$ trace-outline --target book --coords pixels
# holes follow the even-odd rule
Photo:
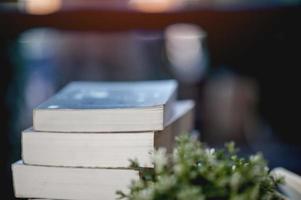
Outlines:
[[[135,132],[101,133],[72,133],[50,132],[38,132],[31,129],[25,130],[22,134],[22,159],[25,164],[38,165],[77,167],[112,167],[116,168],[129,166],[129,159],[137,159],[142,167],[153,167],[151,156],[155,148],[164,147],[170,152],[173,147],[175,137],[182,133],[187,133],[191,131],[193,127],[194,115],[194,102],[189,99],[184,101],[179,101],[174,104],[174,112],[163,131]]]
[[[139,172],[131,169],[113,169],[91,168],[77,168],[55,167],[25,165],[20,161],[12,164],[14,190],[16,198],[39,198],[54,199],[77,200],[98,199],[107,200],[116,199],[116,190],[126,190],[132,180],[136,180],[139,179]]]
[[[281,167],[278,167],[274,169],[273,168],[272,173],[277,177],[283,177],[284,179],[284,184],[281,185],[280,188],[291,200],[300,200],[301,198],[301,176],[293,172]]]
[[[177,82],[173,80],[165,80],[161,81],[125,82],[72,82],[51,98],[34,109],[33,114],[33,130],[40,131],[69,132],[110,132],[133,131],[144,131],[163,130],[172,113],[172,105],[176,98],[177,88]]]

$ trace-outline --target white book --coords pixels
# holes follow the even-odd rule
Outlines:
[[[166,80],[162,81],[125,82],[72,82],[51,98],[37,107],[33,112],[33,126],[34,130],[39,131],[72,132],[107,132],[163,130],[172,113],[172,105],[176,98],[177,88],[177,82],[173,80]]]
[[[41,198],[54,199],[77,200],[96,200],[94,199],[108,200],[117,199],[116,190],[122,190],[126,191],[132,180],[136,180],[139,179],[139,175],[138,171],[127,169],[112,169],[90,168],[75,168],[53,167],[39,166],[25,165],[20,161],[12,165],[14,190],[16,198]]]
[[[301,176],[295,173],[284,168],[278,167],[274,169],[273,168],[272,173],[277,177],[283,177],[284,179],[284,184],[280,185],[280,189],[290,198],[287,199],[294,200],[300,200],[301,198]]]
[[[166,128],[162,131],[136,132],[102,133],[72,133],[50,132],[37,132],[31,129],[25,130],[22,134],[22,159],[25,164],[36,165],[58,166],[77,167],[129,167],[129,159],[137,159],[142,167],[153,167],[151,160],[151,155],[156,147],[165,147],[169,152],[173,147],[175,136],[179,134],[191,131],[193,127],[194,115],[194,102],[190,100],[185,101],[178,101],[174,106],[174,113],[167,124]]]

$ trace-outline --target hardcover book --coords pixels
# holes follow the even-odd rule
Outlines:
[[[177,86],[177,82],[173,80],[164,80],[161,81],[125,82],[72,82],[51,98],[34,109],[33,116],[33,126],[34,130],[39,131],[72,132],[108,132],[131,131],[144,131],[163,130],[166,124],[172,115],[172,105],[176,98]]]

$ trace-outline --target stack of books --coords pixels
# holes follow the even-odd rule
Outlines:
[[[115,199],[117,190],[126,191],[132,180],[139,180],[139,171],[129,168],[129,159],[136,159],[142,167],[153,168],[152,155],[156,148],[163,147],[170,152],[173,147],[175,137],[179,134],[192,131],[194,102],[190,100],[177,101],[177,82],[172,80],[163,81],[127,82],[73,82],[48,100],[37,107],[33,112],[33,127],[22,132],[22,161],[17,162],[12,165],[15,196],[19,198],[61,199],[70,200],[103,199]]]

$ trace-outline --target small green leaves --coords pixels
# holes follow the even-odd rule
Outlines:
[[[232,141],[227,143],[226,142],[225,147],[226,149],[229,154],[236,154],[238,151],[239,150],[235,148],[235,143]]]
[[[130,192],[126,193],[118,191],[119,199],[138,200],[233,200],[278,200],[283,199],[278,193],[276,189],[281,180],[270,175],[266,162],[261,154],[252,155],[247,159],[237,156],[238,151],[233,142],[225,144],[225,149],[216,149],[208,148],[203,144],[191,138],[187,134],[176,138],[176,146],[171,155],[167,155],[164,149],[157,150],[154,154],[154,169],[147,169],[139,168],[139,164],[135,161],[131,161],[131,167],[139,170],[141,175],[141,179],[132,183],[130,187]]]

